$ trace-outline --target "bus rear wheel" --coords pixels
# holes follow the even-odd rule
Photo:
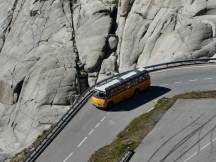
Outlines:
[[[107,108],[112,108],[114,104],[113,103],[111,100],[110,102],[108,102]]]
[[[134,92],[134,94],[135,96],[139,94],[140,93],[140,89],[136,88]]]

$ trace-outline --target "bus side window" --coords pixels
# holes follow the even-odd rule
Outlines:
[[[141,82],[145,81],[146,79],[146,75],[147,74],[141,76]]]
[[[130,88],[131,86],[131,82],[130,81],[126,83],[126,88]]]
[[[140,76],[139,78],[139,82],[143,82],[144,80],[144,76]]]
[[[134,85],[137,85],[139,82],[139,78],[135,79],[134,79],[133,83],[134,81]]]

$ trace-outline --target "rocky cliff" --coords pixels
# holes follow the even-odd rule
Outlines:
[[[119,61],[119,67],[120,71],[124,71],[132,67],[137,67],[170,61],[179,60],[192,59],[204,57],[214,57],[216,41],[215,43],[216,7],[216,0],[135,0],[133,1],[127,0],[120,2],[118,23],[119,25],[118,33],[120,40],[118,51]]]
[[[0,120],[0,152],[2,160],[20,151],[31,144],[43,130],[49,128],[51,124],[57,121],[68,109],[73,100],[85,89],[99,80],[116,73],[143,66],[169,61],[209,57],[214,57],[216,49],[216,0],[210,0],[93,0],[0,0]]]

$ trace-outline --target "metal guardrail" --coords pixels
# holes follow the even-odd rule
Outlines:
[[[133,156],[135,152],[132,150],[128,150],[125,152],[124,153],[122,156],[117,162],[129,162],[132,157]]]
[[[214,63],[214,60],[216,63],[216,58],[213,58],[209,59],[193,59],[181,61],[168,62],[154,65],[144,67],[150,71],[160,70],[163,69],[170,68],[178,66],[183,66],[187,65],[200,64],[210,63]]]
[[[79,111],[87,101],[92,95],[93,91],[92,91],[95,86],[109,81],[111,79],[118,76],[123,74],[129,72],[129,71],[122,73],[111,77],[99,82],[95,85],[89,88],[78,97],[71,107],[61,118],[49,131],[46,136],[37,147],[33,149],[30,155],[25,161],[26,162],[34,162],[40,155],[48,146],[55,138],[65,127],[71,120]],[[211,58],[213,59],[200,59],[181,61],[170,62],[148,66],[144,67],[150,72],[158,70],[170,68],[180,66],[198,64],[213,63],[215,62],[216,64],[216,58]]]

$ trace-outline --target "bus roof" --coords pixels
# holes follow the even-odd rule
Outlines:
[[[126,79],[130,77],[137,74],[137,72],[133,71],[131,72],[130,72],[126,74],[119,78]]]
[[[112,80],[112,81],[98,87],[95,87],[95,89],[100,91],[105,92],[106,88],[111,87],[109,86],[116,85],[114,84],[121,82],[119,80],[115,79],[116,80]]]
[[[111,80],[111,81],[101,85],[95,87],[95,90],[100,91],[105,93],[106,91],[106,89],[108,89],[112,87],[114,87],[121,84],[121,83],[137,76],[139,76],[145,73],[147,73],[146,69],[144,68],[141,68],[134,70],[123,75],[119,77],[114,79],[115,80]]]
[[[146,69],[142,67],[140,68],[139,68],[136,70],[143,72],[141,71],[146,71]]]

